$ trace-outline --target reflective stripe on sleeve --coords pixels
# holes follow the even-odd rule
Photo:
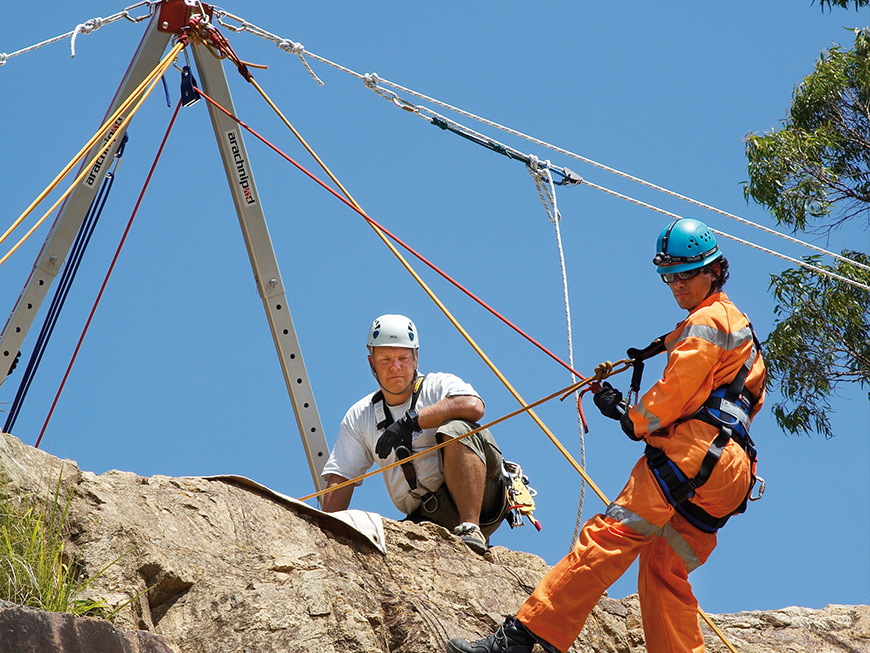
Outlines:
[[[658,417],[646,408],[642,402],[638,402],[634,407],[638,414],[646,420],[648,424],[648,430],[651,434],[657,432],[661,427],[661,423]]]
[[[630,528],[645,537],[662,536],[684,562],[689,573],[696,569],[702,564],[682,535],[668,523],[659,528],[628,509],[615,503],[610,503],[604,515]]]
[[[731,351],[743,345],[748,341],[752,340],[752,331],[749,325],[733,333],[726,333],[712,326],[700,324],[692,324],[687,326],[673,344],[675,344],[690,337],[696,337],[717,346],[726,351]]]

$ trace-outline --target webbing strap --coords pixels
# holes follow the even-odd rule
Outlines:
[[[632,359],[633,374],[630,386],[630,393],[638,394],[640,390],[644,368],[644,361],[666,351],[665,340],[667,333],[655,339],[644,349],[629,348],[627,351],[627,357]]]
[[[394,423],[394,419],[385,400],[383,390],[379,390],[372,396],[372,403],[375,408],[378,430],[385,429]],[[401,464],[402,472],[412,491],[417,489],[418,485],[416,473],[412,461]],[[395,448],[397,460],[403,460],[411,455],[411,435],[409,435],[402,444]],[[425,376],[421,375],[416,379],[414,389],[411,396],[410,411],[415,408],[420,394]]]

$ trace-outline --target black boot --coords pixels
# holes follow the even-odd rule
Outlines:
[[[536,642],[540,642],[548,651],[557,651],[549,645],[535,637],[523,624],[512,617],[507,617],[504,623],[498,628],[494,634],[471,643],[461,638],[453,638],[446,643],[446,649],[448,653],[531,653],[533,647]]]

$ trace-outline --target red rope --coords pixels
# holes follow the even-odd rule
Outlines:
[[[569,365],[477,296],[431,262],[383,226],[356,207],[352,203],[273,144],[198,88],[197,92],[216,108],[221,111],[286,160],[362,217],[369,223],[379,229],[406,250],[484,308],[561,365],[578,377],[584,377]]]
[[[140,194],[104,280],[73,354],[35,445],[38,448],[72,368],[95,313],[131,227],[133,222],[161,155],[182,103],[179,101],[176,107]]]

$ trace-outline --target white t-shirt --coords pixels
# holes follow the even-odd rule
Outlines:
[[[375,452],[375,446],[383,430],[376,429],[378,421],[372,399],[375,393],[371,393],[356,403],[349,409],[341,423],[338,439],[321,474],[325,480],[331,473],[350,479],[355,478],[367,472],[375,461],[382,467],[397,461],[394,449],[386,459],[380,459]],[[415,408],[419,410],[451,396],[479,396],[470,384],[449,373],[431,373],[426,376]],[[413,512],[421,502],[411,492],[401,466],[382,473],[389,494],[396,507],[405,514]],[[425,494],[426,489],[433,491],[442,485],[444,479],[439,467],[439,451],[412,460],[418,481],[418,493]],[[435,427],[412,435],[412,454],[429,448],[437,444]],[[411,396],[404,404],[388,407],[394,420],[400,419],[410,407]]]

